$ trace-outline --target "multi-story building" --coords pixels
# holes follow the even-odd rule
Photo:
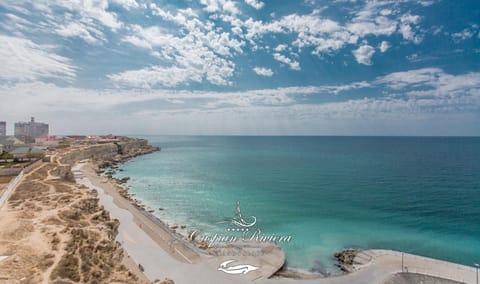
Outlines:
[[[0,136],[6,136],[6,122],[4,121],[0,121]]]
[[[43,123],[35,122],[34,117],[31,117],[31,120],[28,122],[18,122],[14,124],[14,136],[21,140],[25,141],[25,140],[38,138],[43,137],[47,137],[49,132],[49,125],[45,123]]]

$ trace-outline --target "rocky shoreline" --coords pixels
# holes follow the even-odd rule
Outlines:
[[[187,224],[175,224],[177,223],[168,224],[154,215],[153,214],[155,210],[147,208],[145,204],[140,200],[136,199],[129,191],[127,184],[131,177],[117,178],[113,176],[119,171],[123,171],[120,165],[135,157],[152,153],[156,151],[161,151],[161,148],[146,144],[132,152],[128,152],[110,157],[92,160],[97,169],[95,170],[97,174],[106,177],[111,182],[116,185],[117,192],[124,198],[137,208],[146,216],[156,223],[160,222],[161,224],[169,229],[171,233],[193,245],[193,249],[199,253],[207,255],[215,255],[219,253],[216,250],[209,247],[207,243],[190,238],[190,232],[186,231]],[[300,270],[294,269],[284,266],[271,277],[276,278],[305,279],[313,279],[326,277],[326,274],[315,271]],[[339,252],[334,256],[339,260],[338,267],[345,272],[349,272],[343,265],[349,263],[348,259],[350,250]],[[163,208],[159,208],[156,210],[163,210]]]
[[[354,260],[356,256],[359,252],[359,250],[353,249],[347,249],[340,252],[334,254],[334,256],[337,261],[336,266],[340,268],[343,272],[351,272],[352,270],[351,268],[354,263]]]
[[[215,254],[209,248],[207,243],[198,241],[190,237],[190,232],[186,230],[188,225],[174,223],[170,224],[166,223],[154,215],[155,209],[149,208],[140,200],[134,198],[134,195],[129,192],[129,188],[127,184],[131,177],[115,178],[116,171],[121,171],[119,165],[135,157],[161,150],[157,147],[155,147],[141,152],[138,152],[134,155],[129,155],[117,157],[113,159],[100,160],[94,161],[94,165],[98,168],[94,171],[99,175],[102,175],[108,179],[108,181],[115,185],[116,190],[123,198],[127,200],[143,214],[155,223],[160,224],[168,229],[170,233],[192,245],[194,250],[200,253],[208,255]],[[163,210],[163,208],[157,208],[157,210]]]
[[[147,140],[139,139],[140,141],[133,140],[135,146],[131,147],[132,143],[119,144],[119,153],[113,156],[109,156],[99,155],[91,159],[93,165],[96,167],[95,172],[100,176],[106,177],[110,183],[114,184],[118,194],[128,201],[144,215],[155,223],[160,225],[168,230],[175,238],[183,240],[193,250],[201,254],[210,255],[213,253],[208,250],[208,243],[196,241],[195,239],[189,238],[189,232],[186,231],[187,225],[185,224],[175,224],[177,223],[168,224],[158,218],[153,214],[155,210],[147,207],[142,201],[135,198],[133,196],[129,191],[127,184],[131,177],[117,178],[114,177],[117,171],[122,171],[120,165],[136,157],[149,154],[157,151],[161,151],[160,147],[153,146],[148,144]],[[163,208],[158,208],[158,210],[163,210]]]
[[[121,165],[131,159],[143,155],[149,154],[157,151],[161,151],[161,148],[149,145],[145,140],[136,145],[136,147],[126,147],[127,150],[119,150],[118,154],[109,157],[97,158],[92,159],[93,164],[97,166],[96,173],[105,177],[111,182],[116,185],[117,192],[124,198],[137,208],[146,216],[156,223],[160,223],[170,231],[174,235],[192,245],[192,249],[201,254],[210,255],[216,255],[218,252],[214,249],[210,248],[206,242],[202,242],[189,237],[191,233],[186,230],[187,224],[168,224],[154,215],[155,210],[163,210],[163,208],[158,208],[152,209],[147,207],[142,201],[137,199],[129,192],[129,188],[127,184],[130,179],[129,177],[117,178],[114,177],[117,172],[122,171]],[[275,278],[310,279],[323,278],[329,275],[323,272],[293,269],[285,265],[272,276]],[[351,272],[353,261],[359,250],[347,249],[337,253],[333,256],[337,261],[336,265],[342,272],[347,273]]]

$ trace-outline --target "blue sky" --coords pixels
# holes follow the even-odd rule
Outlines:
[[[310,0],[210,0],[188,1],[103,0],[77,1],[57,0],[15,1],[0,0],[0,120],[7,120],[11,126],[14,121],[27,120],[31,115],[50,123],[54,134],[83,133],[164,134],[366,135],[480,135],[480,2],[472,0],[453,1],[447,0],[334,0],[330,1]]]

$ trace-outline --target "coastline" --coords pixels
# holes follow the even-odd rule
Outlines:
[[[475,268],[394,251],[380,250],[358,251],[339,256],[347,273],[333,277],[317,278],[301,273],[274,274],[285,264],[285,254],[277,246],[265,245],[255,248],[267,252],[260,257],[256,256],[226,255],[220,256],[197,247],[149,212],[140,204],[129,197],[127,190],[112,179],[99,175],[98,165],[107,162],[119,163],[133,157],[155,151],[145,140],[131,139],[122,142],[123,147],[113,143],[72,147],[52,153],[50,162],[44,162],[25,176],[14,189],[7,204],[0,211],[0,225],[10,229],[0,234],[0,283],[18,283],[26,279],[39,283],[49,283],[58,278],[82,282],[90,278],[89,273],[77,278],[76,274],[68,271],[71,254],[81,256],[86,243],[75,241],[75,232],[95,232],[80,239],[101,239],[112,248],[97,256],[112,267],[112,274],[101,276],[116,283],[208,283],[264,283],[268,284],[307,283],[342,283],[396,284],[410,277],[425,277],[445,283],[475,283]],[[219,264],[232,259],[239,263],[247,263],[259,268],[246,274],[234,275],[219,271]],[[31,250],[27,249],[31,244],[37,246],[38,256],[33,257]],[[32,261],[47,256],[50,262],[46,263]],[[33,185],[35,194],[26,198],[26,190],[30,190]],[[246,248],[233,246],[237,252]],[[114,259],[117,263],[109,263],[109,258]],[[29,229],[20,231],[22,226]],[[449,282],[447,278],[458,282]]]
[[[392,280],[394,284],[400,279],[405,271],[392,267],[391,262],[398,262],[398,255],[406,255],[418,260],[411,267],[419,266],[412,272],[424,273],[433,277],[438,277],[438,281],[450,279],[455,279],[468,282],[470,277],[473,284],[474,269],[461,265],[452,263],[398,252],[382,250],[377,250],[357,251],[354,253],[347,251],[338,253],[336,257],[339,261],[339,266],[346,274],[323,278],[319,275],[311,274],[306,271],[292,269],[280,270],[284,264],[278,266],[277,271],[268,277],[257,278],[255,282],[276,283],[347,283],[356,277],[357,280],[350,283],[361,283],[362,276],[366,279],[367,283],[381,283]],[[113,189],[112,195],[118,194],[118,197],[126,199],[132,207],[133,211],[137,211],[151,222],[154,227],[160,227],[163,232],[170,236],[173,234],[186,250],[192,249],[191,243],[185,240],[185,236],[177,233],[172,228],[149,212],[145,208],[140,201],[132,198],[128,193],[128,189],[123,186],[124,181],[120,181],[110,177],[102,177],[107,180],[101,182],[105,184],[110,182],[117,191],[120,189],[121,194],[115,193],[115,189]],[[200,250],[194,245],[192,251],[198,253],[196,261],[186,260],[184,257],[180,257],[180,262],[183,258],[183,263],[200,263],[208,261],[209,256]],[[444,273],[437,271],[440,270],[431,265],[427,265],[427,268],[422,270],[418,263],[422,262],[438,264],[440,266],[446,266],[441,269]],[[381,255],[379,263],[374,263],[373,258],[364,258],[370,253]],[[144,226],[143,228],[146,233],[155,238],[155,230],[151,230],[151,226]],[[383,276],[380,275],[372,280],[372,271],[378,271],[383,271]],[[470,273],[471,276],[464,276],[465,273]],[[137,225],[143,224],[137,220],[136,218]],[[162,247],[168,251],[164,244]],[[213,275],[209,277],[217,277],[217,275]],[[180,256],[176,255],[177,261]],[[97,174],[96,177],[101,178]],[[377,272],[373,274],[381,274]],[[414,273],[406,273],[409,275]]]
[[[68,150],[59,150],[48,153],[49,159],[40,160],[15,178],[7,195],[3,194],[6,200],[0,210],[0,283],[86,283],[97,282],[120,283],[150,283],[130,272],[122,263],[124,251],[114,239],[118,229],[118,220],[112,219],[106,210],[98,204],[98,196],[96,192],[74,182],[69,164],[62,160],[64,154],[71,153],[78,155],[86,154],[73,147]]]
[[[210,283],[213,279],[237,283],[247,283],[255,279],[270,277],[283,266],[285,259],[283,251],[279,248],[270,244],[262,245],[262,248],[269,248],[269,252],[260,257],[256,256],[236,256],[237,260],[256,264],[262,267],[261,271],[250,273],[244,277],[238,276],[234,278],[227,274],[218,273],[218,264],[229,259],[228,255],[222,256],[216,256],[204,251],[185,239],[183,235],[177,233],[166,224],[145,210],[138,202],[128,199],[124,195],[119,193],[119,185],[108,178],[97,175],[94,164],[88,163],[80,163],[72,169],[79,183],[92,188],[99,192],[100,203],[116,218],[120,220],[119,234],[117,239],[127,251],[134,261],[142,266],[147,277],[151,280],[167,277],[173,278],[176,283],[190,283],[194,280],[188,276],[185,280],[185,273],[182,272],[178,275],[172,276],[164,275],[164,272],[155,269],[156,264],[162,263],[162,267],[167,267],[169,271],[197,270],[197,276],[203,279],[201,283]],[[139,248],[135,246],[139,239],[148,245],[148,251],[143,246]],[[156,251],[155,255],[150,253]]]

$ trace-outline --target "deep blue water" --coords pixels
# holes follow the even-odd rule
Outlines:
[[[292,242],[283,246],[287,254],[288,265],[306,269],[313,268],[332,271],[333,253],[344,248],[377,248],[394,249],[470,265],[480,260],[480,138],[386,137],[171,137],[151,136],[146,138],[153,144],[162,147],[162,151],[139,157],[126,163],[118,176],[130,176],[131,192],[152,208],[165,208],[155,213],[160,217],[206,231],[219,229],[217,222],[235,214],[235,202],[241,201],[243,215],[255,215],[264,232],[293,236]]]

